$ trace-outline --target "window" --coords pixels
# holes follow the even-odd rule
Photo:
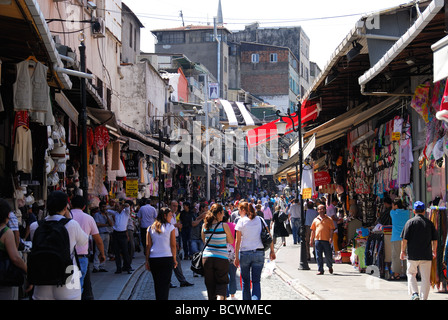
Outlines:
[[[201,36],[202,40],[202,42],[214,42],[215,40],[214,33],[212,32],[202,32]]]
[[[277,53],[271,53],[270,56],[270,62],[277,62],[278,60]]]
[[[130,27],[129,41],[129,45],[132,49],[133,45],[133,26],[130,22],[129,28]]]
[[[254,63],[259,63],[259,54],[252,54],[251,57],[251,62]]]
[[[112,90],[108,88],[107,89],[106,94],[106,98],[107,108],[110,112],[111,111],[112,101]]]
[[[162,44],[170,44],[181,43],[185,43],[185,36],[184,32],[163,32],[159,33],[158,32],[157,37],[158,41]]]

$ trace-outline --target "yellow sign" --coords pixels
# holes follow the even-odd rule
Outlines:
[[[136,198],[138,197],[138,180],[136,179],[128,179],[130,180],[126,180],[126,195],[127,197]]]
[[[304,199],[308,199],[312,198],[312,188],[304,188],[302,191],[302,198]]]
[[[400,141],[401,137],[401,133],[399,132],[393,132],[392,135],[392,141]]]

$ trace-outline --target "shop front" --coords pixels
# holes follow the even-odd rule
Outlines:
[[[70,78],[64,72],[64,64],[57,50],[45,20],[36,1],[13,1],[0,4],[0,40],[2,44],[0,51],[0,178],[0,196],[9,202],[19,220],[19,225],[26,227],[25,221],[29,208],[33,207],[36,217],[42,217],[48,193],[54,190],[67,190],[71,183],[76,184],[77,175],[76,168],[70,164],[70,146],[78,138],[76,130],[77,112],[64,104],[58,95],[61,89],[70,89],[72,85]]]

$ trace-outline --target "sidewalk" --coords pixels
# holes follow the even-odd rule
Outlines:
[[[287,240],[287,246],[279,248],[277,252],[276,267],[274,272],[278,275],[293,288],[311,300],[411,300],[407,292],[407,281],[390,281],[383,279],[378,276],[365,273],[361,273],[350,264],[333,264],[334,273],[330,274],[326,265],[324,265],[325,275],[316,275],[317,271],[317,265],[314,259],[307,262],[311,270],[299,270],[300,256],[300,245],[293,245]],[[448,294],[437,292],[437,288],[431,288],[429,296],[429,300],[448,300]]]
[[[95,300],[128,300],[137,281],[145,269],[145,257],[143,252],[135,252],[135,257],[132,261],[132,268],[135,270],[130,274],[124,272],[120,274],[115,274],[116,268],[115,261],[111,261],[107,260],[105,268],[108,272],[91,273],[91,278],[92,288]]]
[[[410,300],[407,291],[407,281],[388,281],[377,276],[365,273],[361,273],[351,265],[343,263],[333,265],[334,273],[330,275],[325,265],[325,275],[317,275],[317,266],[315,260],[307,261],[311,270],[299,270],[300,254],[300,245],[292,245],[292,238],[288,237],[286,246],[276,245],[275,273],[293,289],[310,300]],[[123,273],[118,275],[114,273],[116,269],[114,261],[106,261],[106,268],[109,272],[91,274],[92,287],[95,300],[129,300],[136,283],[145,276],[144,256],[142,252],[136,252],[132,264],[134,270],[132,274]],[[437,292],[437,288],[431,288],[428,300],[448,300],[448,293]],[[203,278],[192,278],[193,282],[199,281],[203,283]]]

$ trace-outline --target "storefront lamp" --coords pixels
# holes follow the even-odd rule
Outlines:
[[[281,119],[276,123],[277,133],[280,137],[281,136],[285,135],[286,131],[287,123]]]
[[[305,237],[306,232],[305,229],[305,215],[303,201],[302,197],[299,191],[299,187],[301,184],[303,174],[303,157],[302,134],[302,130],[301,126],[302,122],[301,113],[301,104],[302,103],[298,102],[297,107],[295,114],[297,118],[297,127],[295,126],[294,121],[294,117],[291,113],[289,108],[287,114],[281,114],[280,110],[276,110],[276,114],[279,118],[279,120],[276,124],[277,129],[277,133],[280,137],[286,133],[286,129],[287,123],[282,118],[290,118],[292,125],[292,132],[298,132],[299,148],[299,156],[298,163],[295,164],[296,170],[296,184],[295,189],[296,199],[298,199],[300,204],[301,214],[301,220],[300,233],[299,233],[301,241],[300,260],[299,270],[309,270],[307,259],[307,255]]]

